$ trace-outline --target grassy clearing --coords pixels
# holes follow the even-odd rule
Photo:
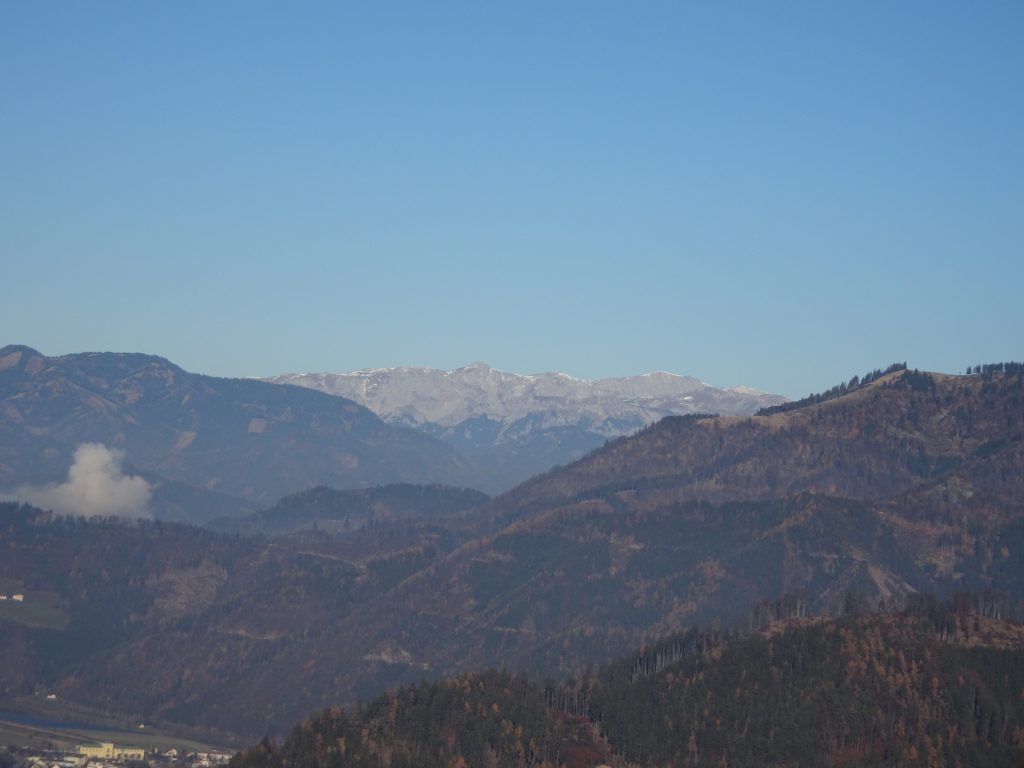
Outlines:
[[[178,736],[150,727],[133,731],[74,728],[55,728],[0,721],[0,745],[12,745],[22,747],[53,748],[73,751],[77,745],[104,742],[113,742],[119,746],[141,747],[149,751],[155,749],[162,751],[172,748],[196,752],[230,748]]]
[[[62,607],[60,599],[56,593],[44,592],[25,592],[25,598],[24,602],[15,601],[10,597],[15,591],[5,592],[4,586],[0,583],[0,593],[8,594],[8,599],[0,602],[0,620],[6,620],[37,628],[45,628],[61,630],[65,629],[70,620],[70,614]]]
[[[0,721],[0,746],[10,746],[43,749],[72,749],[78,742],[69,739],[66,735],[54,730],[39,727],[16,724]]]

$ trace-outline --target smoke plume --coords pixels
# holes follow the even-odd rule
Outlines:
[[[148,505],[151,495],[150,484],[141,477],[124,475],[120,465],[124,454],[98,443],[82,443],[77,448],[65,482],[36,486],[26,485],[17,489],[13,495],[18,500],[62,514],[88,516],[149,517]]]

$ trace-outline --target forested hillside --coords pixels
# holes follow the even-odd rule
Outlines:
[[[235,757],[230,768],[323,768],[388,765],[392,768],[454,768],[458,766],[668,766],[977,766],[1012,765],[1024,757],[1024,626],[983,616],[964,602],[957,605],[918,599],[910,612],[776,623],[753,635],[735,637],[691,632],[653,645],[640,654],[565,683],[543,685],[503,672],[470,673],[445,681],[402,688],[355,708],[326,710],[296,727],[278,747],[267,740]]]
[[[284,497],[270,508],[247,516],[229,516],[212,521],[205,526],[218,531],[248,535],[280,535],[305,530],[349,533],[363,527],[414,520],[425,521],[459,513],[481,505],[489,499],[485,494],[470,489],[406,484],[396,484],[364,489],[338,490],[322,486]]]
[[[359,668],[365,685],[375,692],[401,679],[406,667],[388,662],[386,652],[379,659],[347,658],[335,641],[340,627],[353,622],[360,611],[370,611],[381,593],[461,542],[455,534],[409,512],[398,522],[370,515],[349,531],[327,534],[311,531],[271,540],[220,534],[189,526],[159,522],[63,517],[27,506],[0,503],[0,593],[23,593],[26,600],[0,602],[0,694],[13,706],[42,688],[57,692],[59,702],[118,718],[175,721],[249,734],[278,729],[308,708],[308,701],[326,701],[322,690],[304,690],[295,685],[295,669],[314,668],[329,686],[334,676]],[[463,499],[455,489],[407,488],[405,493],[425,503],[425,511],[439,514],[447,498]],[[237,692],[246,684],[263,693],[246,701]]]
[[[644,491],[647,504],[699,499],[713,501],[773,499],[806,491],[863,500],[886,500],[933,482],[959,475],[982,491],[1008,498],[1022,498],[1024,455],[1024,374],[1012,367],[1008,373],[957,376],[898,369],[838,397],[811,397],[791,409],[754,417],[668,417],[631,438],[623,438],[573,464],[530,481],[494,501],[493,512],[499,520],[516,519],[547,508],[586,498],[599,498],[623,491]]]
[[[192,494],[212,490],[268,505],[285,495],[323,484],[346,487],[399,482],[438,482],[466,485],[473,479],[473,468],[444,443],[412,430],[390,426],[355,402],[298,387],[280,386],[250,379],[219,378],[191,373],[163,358],[140,354],[90,353],[50,357],[24,346],[0,347],[0,490],[11,491],[21,484],[62,479],[80,443],[100,443],[123,452],[127,463],[136,469],[193,486]],[[210,519],[205,513],[193,521]],[[178,509],[175,520],[185,517]]]
[[[13,663],[0,676],[7,694],[26,693],[43,682],[58,691],[61,700],[130,716],[207,725],[249,735],[278,731],[313,708],[371,698],[389,687],[496,666],[561,679],[662,637],[694,627],[746,627],[777,616],[836,616],[851,607],[897,609],[920,592],[997,594],[1014,611],[1024,596],[1024,389],[1020,372],[1004,369],[957,377],[895,370],[843,394],[785,412],[753,417],[670,419],[476,508],[480,495],[436,486],[402,486],[348,493],[319,488],[293,497],[245,523],[251,539],[153,523],[65,520],[23,507],[2,508],[0,577],[38,597],[39,613],[16,621],[0,613],[0,646]]]
[[[759,601],[799,593],[815,613],[838,613],[852,591],[871,604],[897,605],[917,591],[998,590],[1024,598],[1024,386],[1020,372],[950,377],[898,369],[848,393],[787,412],[747,418],[671,418],[493,500],[479,515],[494,528],[398,586],[385,597],[388,609],[361,631],[375,642],[398,642],[414,660],[453,671],[503,663],[548,674],[565,674],[656,637],[691,626],[741,621]]]

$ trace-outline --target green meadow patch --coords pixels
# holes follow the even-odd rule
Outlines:
[[[20,591],[15,582],[8,580],[0,580],[0,594],[8,595],[6,600],[0,600],[0,621],[10,621],[31,627],[64,630],[70,620],[70,614],[62,604],[59,595],[49,592]],[[24,594],[24,601],[18,601],[13,599],[13,594]]]

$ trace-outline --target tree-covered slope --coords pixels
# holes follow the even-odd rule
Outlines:
[[[158,546],[160,527],[109,523],[57,525],[28,512],[1,543],[19,556],[26,590],[33,578],[86,622],[92,593],[72,590],[77,569],[95,585],[120,584],[120,607],[140,605],[101,627],[109,640],[81,657],[57,670],[46,665],[45,637],[58,637],[62,627],[5,627],[4,651],[25,662],[5,674],[48,681],[69,701],[252,734],[278,730],[314,707],[372,697],[391,686],[504,665],[511,670],[558,677],[573,674],[657,638],[692,627],[741,623],[765,602],[786,595],[810,615],[839,613],[849,604],[897,607],[919,591],[994,590],[1016,605],[1024,596],[1024,531],[1021,378],[1015,371],[951,378],[900,370],[835,398],[760,417],[668,421],[467,513],[435,514],[449,500],[459,507],[475,495],[433,487],[344,493],[318,490],[294,497],[255,526],[288,533],[242,540],[205,534],[197,545],[178,532],[181,564],[166,568],[131,553]],[[188,559],[189,554],[223,546],[238,553],[232,567],[218,565],[227,554]],[[77,548],[102,556],[51,557]]]
[[[43,688],[59,693],[58,702],[109,716],[143,720],[166,720],[248,734],[278,729],[307,711],[311,703],[337,700],[326,691],[352,691],[353,683],[339,681],[358,669],[362,685],[378,692],[411,674],[404,665],[390,663],[386,651],[375,660],[349,654],[336,641],[345,628],[359,623],[359,613],[373,611],[382,593],[459,543],[452,533],[425,520],[382,521],[342,534],[315,532],[270,540],[220,534],[189,526],[159,522],[63,517],[27,506],[0,503],[0,593],[24,593],[25,602],[0,602],[0,694],[15,708],[19,699]],[[314,671],[322,682],[316,689],[300,684],[305,671]]]
[[[644,652],[565,683],[541,685],[507,673],[467,674],[445,681],[405,687],[352,709],[328,709],[297,726],[279,746],[266,741],[235,756],[230,768],[334,768],[387,765],[453,768],[457,766],[639,766],[961,766],[1013,765],[1024,757],[1024,627],[964,608],[919,601],[918,611],[774,624],[761,633],[736,637],[691,632],[648,647]]]
[[[625,759],[643,765],[678,765],[785,766],[856,765],[860,766],[1011,765],[1024,756],[1024,633],[1020,625],[944,610],[938,616],[891,614],[815,623],[732,641],[690,654],[650,675],[637,671],[637,664],[599,672],[586,688],[592,716]],[[662,646],[644,655],[647,661],[669,650]]]
[[[413,661],[445,673],[505,662],[513,668],[565,674],[655,637],[694,625],[741,620],[758,602],[786,593],[802,595],[815,612],[838,613],[852,590],[872,604],[899,604],[914,591],[1001,590],[1024,598],[1024,388],[1020,374],[954,377],[899,370],[838,397],[785,412],[749,418],[668,419],[634,437],[613,443],[574,465],[553,472],[488,503],[479,516],[496,527],[398,585],[381,599],[386,608],[367,620],[348,642],[399,644]]]
[[[232,516],[212,521],[205,527],[220,531],[248,535],[280,535],[309,529],[338,532],[350,532],[360,528],[404,521],[425,521],[457,514],[482,505],[488,498],[485,494],[470,489],[433,485],[395,484],[364,489],[338,490],[322,486],[284,497],[268,509],[242,517]]]
[[[0,488],[8,490],[23,483],[62,478],[76,447],[83,442],[100,443],[123,451],[128,465],[172,480],[268,503],[288,494],[324,484],[347,487],[395,482],[440,482],[467,486],[473,479],[472,468],[444,443],[412,430],[388,425],[357,403],[303,388],[274,385],[257,380],[217,378],[190,373],[162,358],[139,354],[94,353],[49,357],[27,347],[10,346],[0,349]]]
[[[1009,373],[958,376],[898,370],[841,396],[761,417],[668,417],[633,437],[620,439],[576,462],[528,482],[493,501],[492,512],[498,520],[518,519],[537,511],[585,498],[601,498],[617,491],[640,490],[674,501],[697,499],[716,501],[774,499],[804,491],[863,500],[884,500],[953,474],[963,475],[982,491],[1004,498],[1024,499],[1024,374],[1015,368]]]

